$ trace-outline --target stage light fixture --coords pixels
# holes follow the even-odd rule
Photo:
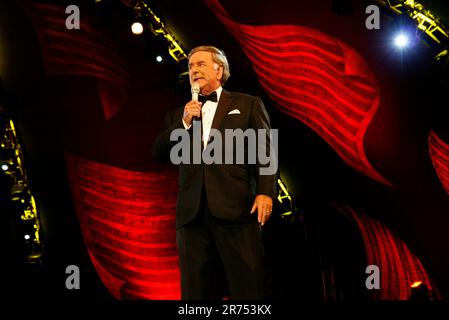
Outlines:
[[[143,33],[143,25],[139,22],[134,22],[131,27],[132,33],[136,35],[139,35]]]
[[[139,0],[135,2],[128,0],[122,0],[124,3],[135,10],[138,17],[146,17],[147,24],[150,32],[157,36],[163,36],[167,44],[168,41],[168,50],[170,55],[176,62],[185,61],[187,60],[187,55],[177,39],[175,37],[173,33],[167,28],[165,24],[159,16],[157,16],[149,6],[149,0]]]
[[[416,281],[409,287],[411,287],[411,291],[410,295],[409,300],[421,301],[425,301],[430,300],[432,295],[428,287],[421,281]]]
[[[404,49],[404,48],[408,47],[408,46],[410,42],[408,36],[404,33],[400,33],[395,36],[394,41],[395,46],[400,49]]]
[[[160,63],[163,61],[162,55],[161,57],[159,54],[156,58],[156,61]]]
[[[422,4],[421,1],[405,0],[397,0],[393,1],[389,0],[374,0],[378,3],[387,8],[395,14],[407,17],[413,21],[415,25],[415,29],[419,38],[426,41],[426,43],[430,40],[436,47],[435,59],[446,64],[449,60],[449,53],[448,49],[449,33],[448,27],[443,23],[437,15]]]
[[[27,255],[27,263],[42,263],[43,249],[43,244],[41,241],[41,224],[35,202],[30,190],[26,172],[24,166],[22,150],[16,134],[14,122],[6,116],[4,109],[0,105],[0,135],[2,138],[0,145],[0,170],[2,181],[2,198],[4,186],[6,187],[8,199],[11,205],[10,209],[15,216],[16,226],[23,231],[21,233],[26,241],[26,250],[32,252],[32,255]]]

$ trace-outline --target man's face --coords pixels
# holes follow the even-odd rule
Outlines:
[[[189,70],[190,84],[196,82],[199,84],[201,93],[205,95],[208,95],[218,88],[221,84],[220,80],[221,80],[223,73],[223,68],[216,63],[212,59],[212,55],[210,52],[202,51],[198,51],[193,54],[190,58],[189,63]]]

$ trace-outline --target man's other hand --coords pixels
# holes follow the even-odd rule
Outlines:
[[[273,201],[271,197],[267,195],[261,194],[260,194],[255,197],[255,200],[250,213],[254,213],[257,208],[258,218],[258,220],[261,225],[264,225],[265,223],[269,218],[271,214],[273,205]]]

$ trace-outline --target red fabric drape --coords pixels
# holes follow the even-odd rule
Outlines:
[[[354,221],[362,236],[366,253],[368,265],[375,265],[379,267],[381,278],[381,290],[371,290],[370,297],[374,300],[405,300],[409,299],[411,292],[411,285],[416,281],[422,281],[430,290],[434,289],[430,279],[420,260],[416,257],[404,242],[393,234],[389,229],[378,221],[362,213],[356,211],[349,206],[333,204],[336,208],[352,221]],[[436,298],[439,298],[436,291]]]
[[[244,25],[234,22],[217,0],[204,0],[210,8],[240,43],[244,51],[250,60],[261,84],[280,110],[308,125],[328,143],[348,165],[371,178],[386,184],[391,185],[370,163],[365,153],[364,144],[364,137],[367,129],[379,106],[379,91],[374,77],[363,58],[353,49],[341,41],[314,29],[295,25],[280,25],[252,26]]]
[[[60,75],[66,75],[89,76],[97,79],[99,88],[99,95],[103,108],[105,119],[111,118],[121,107],[126,102],[128,83],[128,73],[123,67],[122,59],[115,53],[113,42],[107,40],[107,36],[96,28],[87,16],[83,14],[80,29],[70,30],[66,28],[65,19],[70,15],[65,13],[65,7],[57,5],[33,3],[26,3],[25,7],[36,29],[43,57],[46,74],[51,76]]]
[[[178,258],[175,237],[175,209],[177,189],[177,171],[145,172],[134,172],[98,163],[70,154],[66,154],[67,168],[74,202],[84,241],[97,272],[110,293],[118,299],[142,298],[147,299],[180,299],[180,292]]]
[[[444,189],[449,195],[449,144],[445,143],[434,131],[431,131],[429,135],[428,141],[429,145],[429,150],[434,167],[438,177],[439,178]]]

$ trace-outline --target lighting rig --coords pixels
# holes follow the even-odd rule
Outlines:
[[[133,33],[138,34],[142,33],[144,29],[137,26],[142,21],[155,36],[163,37],[167,42],[168,47],[168,51],[170,55],[175,61],[179,63],[184,60],[185,62],[187,59],[187,55],[185,51],[179,42],[171,31],[167,27],[162,19],[158,16],[155,13],[150,7],[147,0],[122,0],[123,3],[134,10],[139,21],[133,24],[134,28],[141,33],[135,33],[133,29]]]
[[[26,171],[24,167],[24,159],[21,146],[18,140],[13,120],[9,118],[7,113],[4,108],[0,104],[0,176],[1,180],[0,189],[0,206],[6,210],[0,214],[8,214],[13,222],[17,236],[18,247],[22,250],[25,257],[25,264],[43,266],[43,254],[44,248],[42,238],[42,231],[41,224],[35,200],[32,194]]]
[[[405,15],[415,22],[419,31],[423,34],[425,34],[424,40],[427,40],[434,44],[437,50],[434,58],[439,62],[446,64],[449,60],[449,30],[431,10],[427,9],[419,2],[412,0],[377,0],[375,1],[390,11],[398,15]]]

